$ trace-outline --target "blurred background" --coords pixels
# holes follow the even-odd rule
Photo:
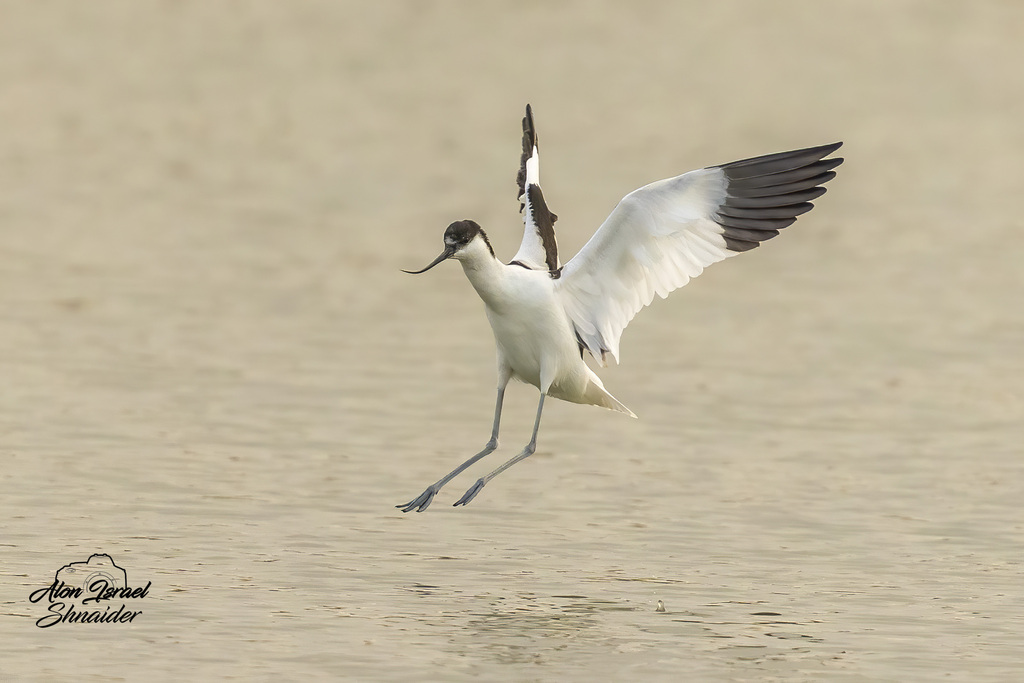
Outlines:
[[[1024,227],[1015,204],[1024,192],[1024,5],[998,1],[425,3],[113,1],[6,4],[0,23],[0,540],[3,668],[16,677],[137,675],[152,666],[169,675],[391,679],[416,673],[432,680],[662,679],[715,680],[1012,680],[1019,670],[1024,418]],[[532,102],[542,146],[544,185],[566,261],[627,192],[654,180],[745,157],[842,140],[846,161],[815,210],[762,248],[717,266],[638,317],[623,336],[622,366],[601,372],[608,389],[642,418],[638,421],[566,403],[548,403],[538,454],[495,480],[467,509],[448,507],[480,473],[457,478],[422,516],[394,511],[486,442],[493,407],[494,345],[478,298],[454,263],[415,279],[399,273],[436,257],[448,222],[471,217],[485,227],[500,258],[511,259],[522,235],[515,186],[524,105]],[[35,628],[39,608],[25,599],[61,566],[106,551],[131,575],[154,580],[147,611],[130,626]],[[532,387],[513,386],[506,402],[502,449],[481,473],[527,441],[537,396]]]

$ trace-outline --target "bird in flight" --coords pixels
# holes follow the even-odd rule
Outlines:
[[[553,225],[558,217],[549,210],[540,186],[538,142],[531,108],[528,104],[523,122],[523,148],[517,180],[525,231],[519,250],[508,264],[498,260],[484,230],[474,220],[457,220],[444,230],[444,251],[421,271],[403,271],[419,275],[447,259],[456,258],[483,302],[497,344],[497,396],[490,439],[482,450],[398,509],[424,511],[441,488],[467,468],[496,449],[504,394],[510,378],[536,386],[541,391],[531,439],[520,453],[475,482],[454,505],[466,505],[497,475],[534,453],[545,399],[549,396],[575,403],[595,405],[637,417],[612,395],[583,358],[588,353],[603,367],[610,358],[618,363],[620,336],[630,320],[657,295],[664,298],[714,263],[759,246],[813,208],[812,201],[822,195],[843,158],[826,158],[843,144],[838,143],[761,156],[697,170],[646,185],[625,196],[583,248],[563,266],[559,258]]]

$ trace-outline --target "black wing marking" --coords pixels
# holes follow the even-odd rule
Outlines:
[[[559,266],[557,246],[554,231],[554,224],[558,216],[551,212],[546,203],[537,176],[537,172],[531,173],[529,167],[538,168],[540,160],[533,157],[538,147],[531,106],[527,104],[523,123],[522,153],[520,166],[517,176],[517,184],[519,189],[520,211],[524,213],[525,230],[522,244],[515,258],[518,263],[540,268],[544,264],[549,272],[557,273]]]
[[[730,251],[740,252],[755,248],[761,242],[778,235],[780,230],[796,222],[796,217],[814,208],[812,201],[827,191],[822,185],[837,175],[832,169],[843,163],[843,158],[823,158],[837,150],[843,143],[839,142],[828,145],[767,155],[738,161],[718,166],[725,174],[727,181],[727,197],[711,218],[722,227],[727,247]]]

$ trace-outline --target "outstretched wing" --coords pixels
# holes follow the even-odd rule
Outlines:
[[[511,262],[532,269],[555,271],[560,267],[553,224],[558,218],[547,207],[539,182],[539,156],[536,133],[533,121],[532,110],[528,103],[523,121],[523,149],[520,168],[517,177],[522,214],[525,226],[524,237],[519,250]]]
[[[813,208],[811,201],[827,191],[822,185],[836,176],[832,169],[843,163],[843,158],[823,158],[840,148],[841,143],[763,156],[699,170],[649,184],[625,196],[586,245],[565,266],[554,287],[574,327],[579,342],[604,366],[608,353],[618,363],[620,335],[637,312],[652,301],[655,293],[663,298],[714,263],[753,248],[793,223],[797,216]]]

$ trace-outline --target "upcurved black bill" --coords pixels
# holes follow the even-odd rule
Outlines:
[[[441,262],[453,256],[455,252],[455,248],[452,246],[446,246],[445,250],[432,262],[421,270],[415,271],[404,270],[401,271],[409,274],[420,274],[429,270]]]

